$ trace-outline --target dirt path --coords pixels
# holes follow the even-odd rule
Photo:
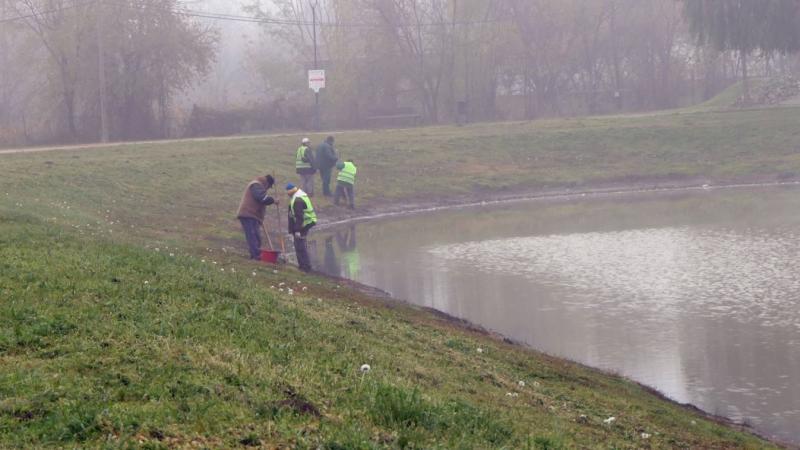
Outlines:
[[[228,140],[237,140],[258,139],[284,137],[298,137],[310,135],[317,135],[324,134],[337,136],[342,134],[367,133],[374,132],[371,130],[348,130],[344,131],[310,132],[308,133],[302,132],[231,136],[177,139],[154,140],[117,142],[68,145],[3,149],[0,150],[0,155],[47,152],[56,151],[74,151],[113,148],[125,146],[140,145],[165,145],[177,143],[206,142]]]
[[[660,180],[647,183],[620,183],[602,184],[580,188],[567,188],[547,190],[523,190],[509,194],[499,194],[495,192],[476,193],[469,196],[455,196],[434,202],[426,201],[422,199],[411,199],[380,208],[370,207],[360,208],[354,216],[349,210],[345,211],[340,208],[329,207],[322,210],[327,217],[317,226],[318,230],[328,229],[354,223],[441,211],[525,201],[558,201],[626,195],[642,195],[707,190],[760,188],[784,186],[799,186],[800,180],[777,181],[769,178],[755,178],[751,180],[735,182],[726,181],[712,182],[701,178],[688,180],[684,179],[669,181]]]

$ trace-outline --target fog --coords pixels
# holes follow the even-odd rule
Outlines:
[[[282,130],[370,128],[608,114],[669,109],[702,103],[738,82],[742,84],[731,102],[737,105],[792,102],[800,91],[795,75],[798,71],[798,5],[792,0],[769,0],[701,2],[666,0],[318,0],[314,14],[309,0],[61,0],[0,0],[0,146],[241,134]],[[306,71],[315,67],[326,71],[326,85],[319,95],[319,119]]]

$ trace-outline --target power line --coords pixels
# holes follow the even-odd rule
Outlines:
[[[249,16],[194,10],[186,8],[177,9],[160,7],[153,5],[147,5],[147,8],[153,8],[171,12],[177,15],[212,20],[227,21],[267,25],[312,26],[312,21],[303,20],[281,19],[253,16]],[[472,21],[452,21],[388,24],[399,27],[441,27],[464,26],[474,26],[510,22],[511,18],[498,18]],[[106,0],[89,0],[85,2],[77,2],[72,5],[20,16],[0,19],[0,23],[10,22],[32,18],[46,14],[56,13],[100,2],[106,4]],[[364,23],[352,22],[318,22],[317,25],[321,27],[342,28],[384,28],[387,24]],[[124,6],[131,6],[126,3],[116,1],[117,5]]]
[[[282,19],[254,16],[250,16],[213,12],[209,12],[184,8],[177,9],[160,7],[152,5],[147,6],[151,8],[155,8],[172,12],[178,15],[215,20],[251,23],[269,25],[312,26],[314,21],[303,20]],[[469,26],[499,23],[506,23],[512,20],[511,18],[498,18],[473,21],[450,21],[418,23],[404,23],[396,24],[396,26],[421,27],[436,27]],[[344,28],[383,28],[387,24],[374,24],[358,22],[316,22],[316,25],[321,27]],[[119,2],[122,5],[123,0],[110,0]]]
[[[246,16],[216,13],[210,13],[199,11],[186,9],[184,10],[172,10],[177,14],[187,16],[217,20],[255,23],[260,24],[293,25],[312,26],[312,21],[281,19],[276,19],[252,16]],[[510,22],[511,18],[500,18],[496,19],[492,19],[472,21],[453,21],[389,24],[396,26],[421,27],[442,27],[463,26],[470,26]],[[381,28],[386,26],[386,24],[354,23],[318,22],[317,25],[322,27],[345,28]]]
[[[86,6],[97,3],[102,0],[90,0],[83,2],[75,2],[71,5],[69,5],[42,11],[36,11],[30,14],[24,15],[20,15],[12,17],[4,18],[0,18],[0,24],[33,18],[44,15],[49,14],[61,12],[77,8],[82,6]]]

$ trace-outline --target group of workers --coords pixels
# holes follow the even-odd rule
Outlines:
[[[312,270],[307,244],[307,238],[310,231],[317,223],[317,216],[310,198],[314,196],[314,174],[319,170],[322,183],[323,196],[332,197],[337,206],[344,197],[350,209],[355,209],[354,190],[357,168],[353,160],[340,161],[334,145],[335,141],[333,136],[329,136],[317,147],[315,155],[309,138],[303,138],[295,156],[295,169],[300,178],[298,187],[292,183],[286,184],[286,193],[290,198],[288,208],[288,233],[292,235],[299,268],[306,273]],[[261,256],[261,243],[260,228],[263,228],[266,206],[280,204],[278,200],[269,195],[269,191],[277,182],[271,174],[254,179],[248,184],[241,200],[237,217],[241,223],[248,246],[251,259],[258,260]],[[334,166],[338,171],[335,194],[331,194],[330,183]]]

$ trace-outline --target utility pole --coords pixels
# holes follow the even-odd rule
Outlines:
[[[106,110],[106,84],[104,66],[105,57],[104,53],[103,38],[101,28],[102,21],[101,14],[101,6],[104,2],[98,1],[96,9],[96,35],[98,50],[98,64],[99,86],[100,120],[101,133],[100,134],[100,139],[103,144],[109,141]]]
[[[5,124],[7,115],[10,119],[9,85],[8,87],[9,78],[7,75],[10,70],[3,70],[0,74],[0,105],[0,128]],[[5,25],[0,30],[0,67],[9,68],[8,41],[8,31],[9,26]],[[0,17],[9,17],[7,4],[7,0],[0,0]]]
[[[314,58],[314,70],[319,70],[318,63],[317,36],[316,27],[316,9],[319,4],[319,0],[312,0],[310,5],[312,10],[312,27]],[[316,90],[315,95],[315,105],[314,122],[313,127],[315,131],[320,131],[320,113],[319,90]]]

